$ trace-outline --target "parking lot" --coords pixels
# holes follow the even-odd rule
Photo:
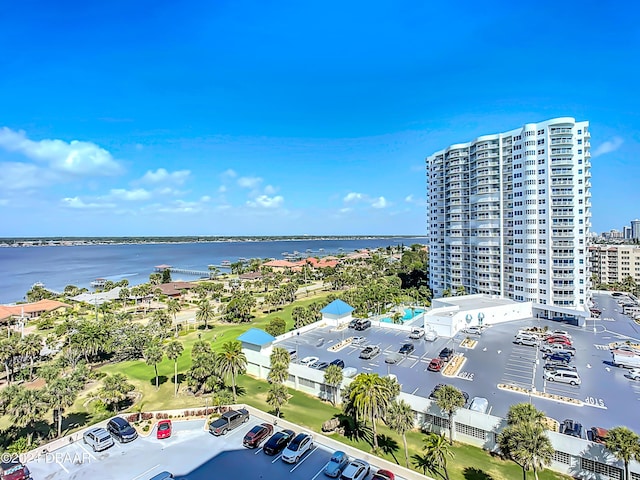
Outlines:
[[[612,427],[621,424],[640,432],[640,420],[627,414],[640,406],[640,382],[631,380],[625,376],[628,370],[612,366],[609,344],[613,342],[640,341],[640,328],[628,317],[622,314],[622,309],[610,294],[595,294],[594,299],[602,314],[600,319],[589,319],[583,328],[543,319],[531,319],[502,323],[487,328],[481,336],[468,335],[479,342],[473,349],[460,348],[460,343],[467,335],[460,333],[453,338],[440,338],[433,342],[408,339],[408,332],[386,327],[372,327],[364,331],[349,329],[336,331],[330,327],[320,328],[286,340],[279,345],[297,351],[299,360],[309,356],[319,357],[319,361],[330,362],[335,359],[342,359],[347,367],[354,367],[358,373],[367,372],[396,375],[404,393],[427,397],[438,383],[449,383],[468,393],[470,398],[476,396],[488,398],[490,413],[497,416],[505,416],[511,404],[529,400],[529,396],[498,389],[497,384],[508,384],[576,399],[583,403],[579,406],[533,396],[530,401],[549,416],[560,421],[570,417],[588,426]],[[576,351],[574,362],[583,384],[577,386],[543,380],[544,360],[540,351],[535,347],[515,345],[512,340],[519,329],[546,326],[549,330],[560,329],[570,332]],[[467,357],[464,364],[455,378],[445,377],[440,373],[427,371],[428,363],[446,346]],[[364,336],[363,342],[358,345],[351,345],[337,352],[328,351],[330,346],[349,336]],[[385,364],[386,357],[398,352],[401,346],[408,342],[413,343],[416,349],[408,355],[402,355],[396,364]],[[370,360],[359,359],[359,354],[365,345],[377,345],[382,352]]]
[[[95,453],[80,441],[27,463],[34,479],[61,480],[89,479],[98,480],[147,480],[165,470],[184,480],[199,480],[231,477],[235,480],[252,480],[266,478],[285,478],[295,480],[313,480],[324,477],[322,470],[334,451],[316,441],[312,449],[296,464],[287,464],[280,459],[281,455],[269,456],[262,452],[262,448],[248,449],[242,446],[243,436],[254,426],[263,421],[253,416],[250,421],[223,436],[215,437],[204,430],[204,421],[174,421],[172,437],[158,441],[154,430],[147,438],[140,437],[131,443],[123,444],[116,442],[114,446],[100,453]],[[372,468],[368,480],[376,469]]]

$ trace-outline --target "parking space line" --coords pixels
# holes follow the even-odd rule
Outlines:
[[[78,446],[84,451],[92,458],[97,461],[97,459],[85,446],[80,443],[77,443],[77,447]]]
[[[324,469],[324,465],[312,478],[311,480],[315,480],[323,471]]]
[[[136,480],[141,478],[147,475],[147,474],[160,466],[160,464],[156,464],[156,465],[143,472],[132,479],[132,480]]]
[[[262,447],[258,448],[254,454],[255,455],[256,455],[261,452],[262,452]]]
[[[278,455],[277,455],[271,463],[273,464],[274,463],[279,460],[280,460],[280,459],[282,456],[282,454]]]
[[[69,472],[64,466],[57,458],[55,461],[56,465],[57,464],[68,474]]]
[[[298,463],[289,471],[292,472],[297,468],[318,449],[318,446],[316,446],[311,452],[306,455],[301,459],[298,462]]]

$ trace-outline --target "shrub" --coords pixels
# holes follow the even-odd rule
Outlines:
[[[142,428],[143,432],[148,432],[150,430],[150,426],[148,425],[144,425]]]
[[[153,414],[151,413],[142,413],[141,416],[142,420],[149,420],[153,418]]]
[[[136,422],[138,419],[138,414],[131,414],[126,417],[126,420],[131,423]]]

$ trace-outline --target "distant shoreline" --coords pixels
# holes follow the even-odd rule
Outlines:
[[[174,244],[203,243],[246,242],[293,241],[358,240],[362,239],[409,238],[429,238],[425,235],[377,235],[311,236],[302,236],[181,236],[159,237],[155,236],[143,237],[43,237],[39,238],[31,237],[0,238],[0,248],[44,247],[105,245]]]

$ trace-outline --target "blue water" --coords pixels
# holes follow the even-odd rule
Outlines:
[[[296,251],[303,255],[325,256],[351,252],[357,249],[417,244],[427,244],[426,237],[401,238],[396,236],[390,238],[307,240],[242,241],[220,242],[101,245],[29,247],[14,247],[0,248],[0,303],[9,303],[23,300],[25,294],[35,282],[42,282],[49,288],[60,291],[67,285],[90,288],[90,282],[99,277],[115,281],[125,278],[133,285],[147,282],[156,265],[167,264],[177,268],[207,271],[210,264],[219,265],[224,261],[236,262],[241,258],[271,258],[282,259],[284,252],[292,253]],[[173,273],[173,280],[194,280],[199,277]]]
[[[404,314],[402,318],[401,316],[402,323],[411,320],[420,314],[424,312],[424,310],[422,309],[414,309],[413,314],[411,309],[404,309]],[[387,323],[391,323],[393,322],[392,318],[388,317],[384,317],[379,321]]]

